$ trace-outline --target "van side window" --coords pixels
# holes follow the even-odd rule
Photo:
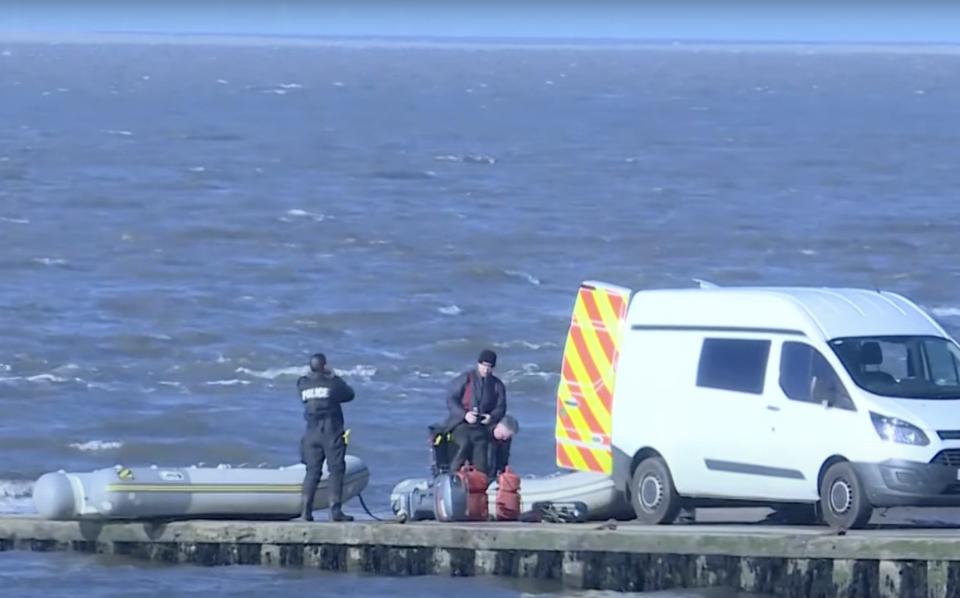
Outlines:
[[[956,345],[926,341],[923,344],[923,350],[929,361],[930,377],[937,386],[952,385],[960,385],[960,369],[958,369],[957,349]]]
[[[697,376],[697,386],[721,389],[762,395],[767,363],[771,342],[766,340],[728,339],[714,339],[708,338],[703,341]]]
[[[807,344],[795,342],[784,342],[781,353],[779,384],[782,390],[789,399],[802,402],[821,403],[826,402],[833,407],[851,410],[855,410],[853,403],[836,373],[823,356],[814,348]]]

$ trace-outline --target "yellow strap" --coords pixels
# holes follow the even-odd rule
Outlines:
[[[349,444],[350,429],[346,429],[343,433],[343,438],[345,446]]]

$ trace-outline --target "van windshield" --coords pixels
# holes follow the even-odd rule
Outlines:
[[[829,343],[856,384],[865,390],[878,395],[901,398],[926,399],[960,399],[960,348],[953,342],[945,338],[930,336],[879,336],[875,337],[855,337],[834,339]]]

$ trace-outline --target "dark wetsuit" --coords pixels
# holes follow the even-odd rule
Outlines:
[[[446,401],[450,415],[447,424],[447,429],[452,432],[452,440],[458,445],[458,450],[451,463],[451,471],[457,471],[467,459],[478,469],[492,475],[496,472],[488,472],[488,456],[493,438],[492,430],[506,413],[507,407],[505,386],[502,381],[491,373],[482,378],[475,369],[455,377],[447,394]],[[469,424],[463,419],[468,411],[474,411],[480,414],[476,424]],[[478,423],[484,414],[490,414],[490,421],[485,424]]]
[[[296,381],[299,395],[304,407],[304,417],[307,427],[301,442],[301,458],[306,467],[306,473],[303,484],[304,511],[307,515],[312,509],[313,499],[322,474],[323,462],[327,460],[329,473],[329,503],[332,513],[339,513],[341,508],[345,460],[344,422],[341,404],[353,400],[355,394],[352,388],[339,377],[325,371],[321,372],[312,372]]]

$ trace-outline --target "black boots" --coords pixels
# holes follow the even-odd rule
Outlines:
[[[328,495],[330,507],[330,521],[339,522],[349,522],[354,520],[353,517],[345,514],[341,511],[344,472],[335,470],[330,472],[330,476],[328,482]]]
[[[328,481],[328,496],[330,507],[330,521],[339,522],[349,522],[355,519],[351,516],[344,514],[341,509],[342,499],[343,472],[332,472]],[[317,488],[314,477],[308,476],[305,480],[302,490],[302,500],[299,521],[314,521],[312,512],[314,499]]]
[[[337,522],[348,522],[355,521],[353,517],[342,512],[340,504],[332,504],[330,511],[330,520]]]
[[[301,511],[299,519],[301,521],[314,521],[312,512],[313,510],[313,502],[315,491],[315,486],[313,491],[305,490],[307,491],[302,492],[302,502]]]

